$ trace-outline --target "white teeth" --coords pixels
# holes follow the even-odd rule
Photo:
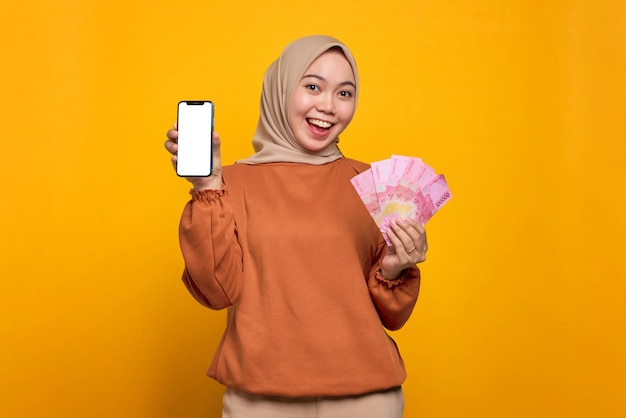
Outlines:
[[[330,123],[325,121],[314,119],[310,119],[307,121],[312,124],[322,128],[327,129],[331,127],[333,125]]]

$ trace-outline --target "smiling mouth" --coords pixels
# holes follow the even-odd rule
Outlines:
[[[335,124],[333,124],[329,122],[317,119],[309,118],[307,120],[308,124],[314,128],[316,128],[322,130],[328,130]]]

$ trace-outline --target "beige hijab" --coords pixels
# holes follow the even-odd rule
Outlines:
[[[338,138],[326,148],[320,151],[313,153],[304,149],[298,144],[288,123],[288,114],[290,102],[295,89],[307,69],[315,59],[333,47],[340,47],[352,67],[358,92],[358,74],[355,61],[350,51],[343,43],[336,39],[328,36],[309,36],[297,40],[287,45],[280,57],[270,65],[265,74],[262,91],[260,117],[252,143],[256,153],[247,159],[238,161],[238,163],[257,164],[272,162],[293,162],[319,165],[334,161],[343,157],[337,145]]]

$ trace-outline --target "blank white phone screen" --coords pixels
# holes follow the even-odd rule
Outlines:
[[[212,140],[211,140],[213,128],[213,103],[209,101],[183,101],[178,104],[178,142],[177,165],[177,174],[184,177],[209,176],[212,170]]]

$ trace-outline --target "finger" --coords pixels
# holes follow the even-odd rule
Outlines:
[[[427,236],[425,228],[422,224],[413,219],[407,219],[407,223],[413,228],[413,230],[417,232],[417,235],[412,235],[414,243],[418,246],[423,246],[424,252],[428,250],[427,240]]]
[[[415,248],[427,248],[426,239],[426,232],[424,226],[415,220],[408,219],[403,222],[399,223],[399,225],[402,229],[410,238]],[[410,250],[410,247],[405,243],[406,248]]]
[[[175,129],[171,129],[169,130],[168,130],[166,135],[168,139],[173,141],[176,142],[178,137],[178,131]]]
[[[212,139],[214,148],[214,152],[215,156],[220,157],[221,157],[221,140],[218,132],[213,132],[212,135]]]
[[[413,246],[417,251],[425,256],[425,254],[428,250],[427,237],[425,227],[414,219],[406,219],[406,225],[405,232],[412,238]],[[413,253],[409,249],[408,253]]]
[[[413,247],[413,243],[418,234],[413,228],[409,226],[402,220],[396,220],[390,224],[397,237],[401,240],[402,244],[406,249],[410,249]]]
[[[165,140],[164,147],[165,147],[167,151],[174,155],[176,155],[178,147],[178,144],[175,142],[171,140],[167,140],[166,142]]]
[[[218,133],[217,132],[213,132],[212,136],[213,146],[213,160],[214,168],[217,168],[221,169],[221,140]]]
[[[168,130],[166,134],[166,135],[168,139],[164,144],[166,150],[175,156],[177,152],[177,147],[178,149],[177,142],[178,134],[177,127],[177,123],[173,123],[173,129]]]
[[[172,156],[171,160],[174,170],[176,170],[177,166],[177,156],[175,155],[173,156]]]
[[[398,227],[413,239],[418,237],[425,233],[424,227],[416,221],[412,219],[403,219],[401,220],[397,220],[396,223]]]
[[[397,253],[402,252],[409,254],[415,247],[413,238],[403,229],[401,228],[399,224],[395,222],[391,222],[390,225],[392,234],[388,234],[395,248]]]
[[[418,231],[419,234],[425,234],[425,227],[414,219],[408,218],[406,219],[405,220],[406,224]]]

